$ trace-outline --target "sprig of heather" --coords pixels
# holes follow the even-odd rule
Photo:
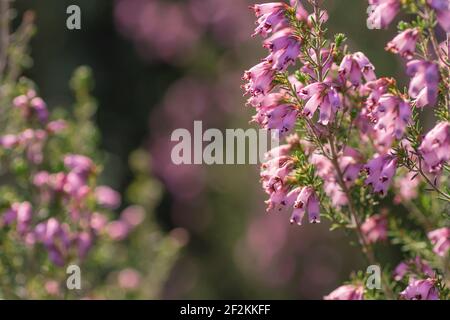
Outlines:
[[[266,39],[263,46],[269,50],[269,55],[259,64],[245,73],[245,88],[249,104],[258,111],[253,120],[268,130],[278,130],[286,139],[286,144],[267,154],[267,162],[262,165],[261,177],[264,189],[268,195],[268,211],[292,208],[291,222],[301,224],[304,213],[308,213],[310,222],[320,222],[319,207],[323,216],[333,221],[332,228],[344,227],[355,231],[364,253],[371,264],[378,264],[372,243],[388,240],[388,221],[393,218],[377,213],[378,199],[394,193],[392,186],[406,178],[429,183],[441,198],[448,201],[448,193],[437,185],[440,177],[443,181],[449,158],[448,141],[448,55],[445,62],[445,50],[436,51],[433,59],[427,45],[424,41],[436,42],[436,35],[429,35],[435,25],[434,16],[442,15],[443,9],[435,3],[421,3],[418,8],[426,7],[423,17],[410,27],[400,24],[402,31],[385,48],[407,60],[407,73],[412,79],[407,93],[399,89],[394,78],[377,78],[374,66],[362,52],[350,53],[344,44],[345,36],[340,34],[332,41],[325,38],[327,31],[324,26],[329,16],[320,6],[320,1],[310,0],[311,13],[298,1],[291,1],[291,6],[281,3],[272,3],[252,6],[258,18],[255,34],[260,34]],[[407,7],[407,1],[386,0],[368,2],[375,7],[369,19],[385,29],[402,7]],[[418,113],[436,105],[440,121],[433,130],[423,136]],[[357,280],[353,286],[348,286],[328,296],[361,297]],[[392,285],[385,272],[382,278],[384,298],[393,298]],[[411,196],[417,192],[403,189],[397,199],[406,198],[404,207],[412,207]],[[426,232],[440,224],[430,226],[430,220],[419,211],[417,221],[426,222]],[[413,285],[409,292],[422,287],[421,282]],[[410,170],[403,179],[402,166]],[[444,231],[438,241],[447,241]],[[437,284],[433,278],[425,284]],[[406,292],[399,296],[409,298],[410,294]],[[423,297],[436,298],[434,293]],[[420,183],[410,183],[416,189]]]

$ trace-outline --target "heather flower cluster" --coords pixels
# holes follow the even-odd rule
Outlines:
[[[50,109],[38,93],[36,85],[29,79],[20,76],[22,61],[17,61],[17,56],[27,60],[27,45],[33,30],[32,16],[27,12],[20,28],[10,36],[11,41],[5,49],[5,63],[0,71],[0,99],[1,103],[0,122],[0,241],[2,247],[0,261],[0,298],[20,299],[25,298],[119,298],[126,294],[138,294],[141,287],[141,277],[148,276],[137,265],[128,261],[127,255],[136,257],[141,254],[161,264],[161,271],[171,267],[171,260],[180,246],[169,237],[161,236],[153,226],[150,230],[154,233],[155,240],[148,245],[147,236],[140,226],[144,224],[151,206],[148,199],[144,202],[135,201],[132,206],[130,199],[123,199],[119,192],[101,183],[103,165],[97,143],[97,130],[91,119],[97,105],[90,93],[92,86],[91,70],[84,66],[76,70],[70,82],[76,100],[72,110]],[[71,293],[66,286],[66,267],[73,264],[80,266],[84,278],[82,291]],[[93,275],[112,279],[101,283],[86,280]],[[167,250],[162,258],[152,254],[159,245]],[[131,238],[142,247],[127,244],[126,251],[121,241]],[[148,172],[137,172],[140,181],[149,182]],[[159,288],[156,284],[150,297],[157,296]],[[121,290],[108,290],[112,285]],[[14,43],[13,39],[20,39],[21,43]],[[134,197],[143,198],[135,192]],[[1,11],[3,20],[5,12]]]
[[[363,52],[350,52],[343,34],[336,34],[333,40],[328,40],[325,25],[329,17],[320,0],[300,1],[262,3],[251,7],[257,19],[254,36],[260,36],[268,54],[261,62],[244,73],[244,90],[248,100],[247,104],[257,111],[252,121],[275,134],[285,137],[287,143],[267,153],[266,162],[261,165],[261,183],[267,195],[267,211],[289,212],[291,223],[301,225],[306,213],[310,223],[319,223],[322,217],[330,221],[333,229],[344,228],[354,232],[369,265],[380,265],[383,270],[381,293],[364,287],[365,275],[360,273],[353,275],[350,282],[327,295],[324,299],[390,299],[431,300],[448,298],[450,281],[448,277],[449,241],[448,201],[449,203],[450,117],[449,72],[448,39],[440,39],[441,30],[449,32],[449,0],[423,2],[390,0],[370,1],[371,9],[367,24],[387,29],[401,11],[417,17],[409,22],[399,22],[399,34],[386,44],[385,50],[398,55],[405,67],[405,74],[409,79],[408,87],[402,88],[395,79],[377,75],[375,66]],[[402,245],[405,261],[390,273],[379,262],[378,245]],[[423,114],[435,113],[436,124],[423,123]],[[405,217],[396,216],[394,207],[407,212]],[[424,203],[436,202],[432,208]]]

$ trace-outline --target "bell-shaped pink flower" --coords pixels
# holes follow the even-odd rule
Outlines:
[[[395,200],[396,203],[400,203],[403,201],[409,201],[417,198],[418,194],[418,189],[421,180],[419,176],[414,172],[408,172],[406,175],[398,177],[394,182],[395,186],[398,190]]]
[[[16,107],[21,109],[23,115],[27,120],[34,115],[39,121],[43,123],[47,121],[49,115],[46,104],[41,98],[36,96],[36,92],[33,90],[28,90],[27,94],[18,96],[13,99],[13,105]]]
[[[269,195],[269,199],[266,202],[268,206],[267,211],[268,211],[277,207],[280,210],[287,205],[286,201],[286,197],[289,191],[289,187],[286,180],[293,169],[294,165],[293,159],[289,156],[279,156],[279,157],[271,159],[261,165],[261,170],[260,175],[262,184],[264,191]]]
[[[386,216],[382,214],[376,214],[366,219],[361,226],[361,230],[365,238],[368,243],[373,243],[381,241],[385,241],[387,238],[388,226],[388,222]]]
[[[0,146],[6,149],[11,149],[18,145],[20,140],[18,136],[11,134],[7,134],[1,137],[0,138]]]
[[[450,4],[449,0],[427,0],[428,4],[435,10],[437,19],[439,23],[439,24],[446,33],[450,32]]]
[[[243,87],[245,89],[246,93],[252,96],[264,95],[268,94],[270,90],[272,90],[274,86],[273,82],[275,74],[272,64],[266,61],[263,61],[244,73],[243,79],[247,82]]]
[[[265,37],[268,33],[276,31],[282,26],[287,24],[286,14],[287,4],[280,2],[274,2],[270,3],[256,4],[250,7],[254,10],[255,14],[258,19],[256,23],[257,25],[254,35],[260,34]]]
[[[331,199],[333,206],[338,207],[342,207],[348,203],[347,197],[338,184],[336,178],[335,170],[332,163],[328,158],[321,154],[313,153],[310,158],[311,163],[315,166],[317,175],[324,180],[324,190],[327,195]]]
[[[376,69],[366,56],[361,52],[357,52],[352,54],[346,55],[343,59],[339,67],[339,74],[342,80],[346,80],[350,81],[352,85],[357,86],[361,84],[363,77],[367,81],[373,81],[377,78],[374,71]]]
[[[344,285],[339,287],[333,291],[328,295],[324,297],[324,300],[364,300],[364,290],[363,286],[359,285],[352,285],[348,284],[350,285]]]
[[[395,174],[397,161],[395,157],[388,154],[386,155],[377,156],[368,162],[365,168],[368,174],[368,176],[364,183],[367,185],[372,185],[374,193],[379,193],[385,196]]]
[[[433,245],[434,245],[433,250],[436,254],[442,257],[446,256],[450,248],[450,228],[448,227],[444,227],[439,229],[432,231],[428,233],[428,237]]]
[[[439,293],[435,285],[436,284],[436,280],[430,278],[423,280],[415,280],[411,281],[406,289],[400,293],[400,298],[407,300],[439,300]]]
[[[412,111],[410,104],[400,97],[390,94],[384,94],[379,100],[376,106],[374,106],[370,116],[375,123],[374,130],[383,130],[388,132],[388,134],[395,136],[396,139],[401,139],[406,131],[406,128],[411,119]]]
[[[107,186],[98,186],[95,190],[95,194],[97,202],[100,206],[111,209],[115,209],[119,207],[121,203],[121,197],[119,193],[111,188]]]
[[[426,106],[433,106],[436,104],[438,93],[438,87],[440,78],[438,65],[434,62],[421,60],[412,60],[407,63],[407,74],[412,78],[409,87],[409,95],[416,100],[416,106],[420,108]]]
[[[65,167],[73,172],[84,176],[85,175],[93,171],[94,169],[94,165],[91,159],[87,157],[82,155],[70,154],[71,155],[66,155],[64,159],[64,163]]]
[[[320,111],[318,122],[325,126],[334,120],[336,112],[341,106],[341,101],[338,92],[331,84],[323,82],[317,82],[307,86],[300,90],[300,98],[307,101],[302,111],[301,110],[302,115],[312,119],[317,109]]]
[[[308,213],[309,223],[320,223],[320,207],[319,200],[312,187],[300,187],[291,191],[287,198],[288,199],[296,195],[297,196],[293,204],[293,212],[290,220],[292,224],[301,225],[305,213]]]
[[[84,259],[91,248],[93,244],[93,237],[91,233],[84,231],[85,232],[80,232],[76,237],[76,242],[78,251],[78,255],[81,260],[83,260]]]
[[[419,148],[420,155],[421,155],[425,163],[426,167],[430,173],[435,173],[440,172],[444,164],[450,160],[450,122],[440,122],[431,130],[426,134]]]
[[[395,79],[383,77],[376,80],[367,82],[364,86],[361,86],[360,90],[360,94],[367,97],[365,101],[365,105],[369,112],[372,112],[372,110],[378,103],[381,96],[388,92],[389,87],[395,84]]]
[[[17,230],[19,234],[23,236],[24,234],[28,232],[32,218],[33,214],[32,205],[28,202],[22,202],[24,203],[19,203],[13,204],[13,208],[17,213]]]
[[[392,52],[408,59],[411,59],[414,55],[416,47],[417,40],[419,35],[419,31],[417,28],[407,29],[399,34],[392,40],[386,45],[386,50]]]
[[[72,242],[70,233],[69,228],[67,224],[62,224],[54,218],[51,218],[46,221],[42,222],[35,227],[34,232],[37,241],[39,241],[43,243],[47,250],[49,255],[49,259],[56,265],[60,266],[64,265],[65,259],[67,258],[68,252]]]
[[[370,14],[367,21],[369,27],[376,29],[387,28],[396,16],[400,9],[400,0],[369,0],[369,3],[371,10]]]
[[[263,46],[271,51],[270,55],[264,60],[272,64],[272,69],[279,71],[284,71],[289,65],[293,64],[298,57],[300,53],[300,38],[294,34],[294,30],[291,28],[285,28],[281,30],[274,33],[271,37],[264,41]]]
[[[410,276],[409,280],[414,280],[420,276],[425,276],[433,278],[435,275],[435,273],[428,263],[422,259],[418,256],[415,257],[417,258],[402,262],[395,268],[394,273],[394,280],[398,281],[402,280],[408,273]]]
[[[271,93],[264,97],[259,104],[255,106],[257,114],[253,116],[252,121],[258,123],[263,128],[270,130],[279,130],[280,134],[285,134],[291,130],[295,125],[298,115],[298,110],[293,105],[282,102],[285,98],[283,94],[277,93]]]

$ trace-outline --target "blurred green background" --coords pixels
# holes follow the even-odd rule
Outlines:
[[[189,231],[190,240],[172,271],[161,298],[247,298],[282,298],[287,299],[320,298],[347,279],[350,272],[365,265],[356,248],[350,246],[348,236],[342,232],[329,232],[327,223],[297,227],[289,225],[288,216],[265,214],[264,202],[265,196],[260,188],[257,166],[175,166],[170,163],[170,133],[177,128],[192,128],[193,120],[203,120],[203,128],[248,128],[251,112],[245,107],[240,86],[242,72],[258,62],[264,55],[259,38],[251,38],[254,19],[247,0],[117,0],[42,0],[38,1],[16,0],[14,4],[20,14],[26,10],[36,11],[37,34],[32,41],[33,66],[25,74],[36,81],[49,106],[70,105],[72,98],[67,84],[74,69],[80,65],[89,65],[93,70],[96,83],[94,94],[99,104],[96,121],[101,130],[102,147],[108,154],[104,178],[108,184],[123,192],[132,179],[127,160],[130,153],[138,147],[144,147],[151,153],[153,172],[165,187],[164,196],[157,209],[158,221],[165,230],[183,226]],[[341,32],[347,34],[352,50],[363,51],[376,66],[377,75],[404,77],[401,62],[382,49],[396,31],[393,25],[388,32],[366,29],[367,1],[355,0],[325,1],[330,17],[328,26],[330,35]],[[82,30],[66,29],[66,7],[75,3],[81,8]]]

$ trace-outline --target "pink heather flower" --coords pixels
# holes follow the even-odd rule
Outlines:
[[[414,55],[416,47],[417,40],[419,35],[419,31],[417,28],[407,29],[399,34],[392,40],[386,45],[386,50],[399,55],[408,59],[411,59]]]
[[[92,160],[87,157],[82,155],[70,154],[71,155],[66,155],[64,159],[64,163],[65,167],[73,172],[84,176],[92,171],[93,171],[94,167]]]
[[[384,241],[387,239],[388,223],[386,216],[381,214],[377,214],[370,217],[365,220],[361,227],[361,230],[365,238],[368,243],[374,243],[380,241]]]
[[[409,280],[416,279],[416,275],[424,275],[432,278],[436,275],[433,270],[427,262],[422,259],[418,256],[415,257],[417,258],[403,262],[399,263],[394,271],[394,278],[397,282],[401,280],[408,274],[412,274],[412,278],[411,276]]]
[[[119,193],[111,188],[107,186],[98,186],[95,190],[95,196],[98,204],[106,208],[113,209],[115,209],[119,207],[121,203],[121,197]]]
[[[294,128],[298,116],[298,112],[294,105],[283,103],[284,96],[279,93],[273,93],[264,97],[259,104],[256,106],[257,114],[252,117],[252,122],[256,122],[263,128],[270,130],[279,130],[281,134],[285,134]]]
[[[362,158],[361,154],[357,151],[351,147],[345,146],[344,150],[339,155],[339,166],[343,174],[343,178],[346,184],[350,185],[357,179],[362,168],[362,163],[361,165]]]
[[[417,60],[412,60],[407,63],[407,71],[408,76],[412,77],[409,87],[409,95],[416,100],[416,106],[420,108],[426,106],[433,106],[436,104],[438,93],[438,86],[440,78],[439,73],[439,68],[437,64],[431,61]]]
[[[135,270],[130,268],[129,268],[122,270],[118,275],[118,284],[120,288],[128,290],[132,290],[138,288],[141,282],[141,277],[139,273]]]
[[[63,192],[64,190],[64,186],[66,179],[66,174],[63,172],[58,172],[60,173],[51,174],[49,177],[49,186],[56,192]]]
[[[32,218],[33,215],[32,208],[31,204],[28,202],[22,202],[24,203],[19,203],[13,204],[13,208],[17,213],[17,218],[16,216],[17,224],[17,230],[20,235],[26,235],[24,234],[28,232]]]
[[[86,178],[80,174],[73,172],[69,172],[65,177],[63,188],[63,191],[74,198],[79,200],[85,197],[88,193],[90,189],[89,188],[86,183]]]
[[[286,197],[289,190],[286,179],[292,170],[294,165],[292,158],[288,156],[282,156],[269,160],[261,165],[261,172],[260,174],[263,188],[270,198],[266,202],[268,206],[267,211],[268,211],[277,207],[281,211],[281,206],[286,206]]]
[[[397,161],[395,157],[391,155],[387,154],[388,155],[381,155],[377,156],[368,162],[365,168],[368,174],[368,176],[364,183],[367,185],[372,185],[374,193],[379,193],[383,196],[387,194],[387,191],[395,174],[396,170]]]
[[[339,287],[333,291],[328,295],[324,297],[324,300],[364,300],[364,290],[363,286],[359,285],[344,285]]]
[[[100,213],[96,212],[95,212],[91,215],[90,220],[90,226],[94,231],[98,233],[102,231],[104,229],[108,222],[108,220],[106,216]]]
[[[21,133],[19,134],[18,139],[18,144],[25,147],[26,156],[29,161],[35,164],[40,164],[43,159],[42,149],[43,150],[44,143],[47,137],[47,133],[43,130],[26,129]]]
[[[48,184],[49,183],[50,175],[47,171],[41,171],[37,173],[36,173],[33,178],[33,184],[37,187],[42,187]]]
[[[310,158],[311,163],[315,166],[317,174],[324,180],[324,190],[327,196],[331,198],[333,206],[341,207],[347,204],[348,200],[345,194],[341,189],[336,180],[336,174],[333,166],[330,160],[323,155],[317,153],[313,153]]]
[[[433,252],[442,257],[446,256],[450,248],[450,228],[448,227],[444,227],[439,229],[432,231],[428,233],[428,237],[433,245],[434,245],[433,250]]]
[[[113,221],[109,223],[106,227],[106,231],[110,238],[113,240],[119,241],[122,240],[128,236],[130,230],[129,226],[126,222],[119,220],[115,221]]]
[[[320,207],[319,200],[313,188],[309,187],[299,187],[292,190],[287,196],[287,202],[291,202],[296,196],[293,206],[294,209],[290,220],[292,224],[295,223],[298,225],[301,225],[305,213],[308,212],[309,222],[312,223],[320,223]]]
[[[0,146],[1,146],[6,149],[11,149],[17,145],[18,145],[19,141],[19,139],[16,135],[10,134],[8,134],[1,137],[0,138]]]
[[[427,0],[428,3],[436,12],[437,19],[440,25],[444,31],[449,32],[450,32],[450,4],[449,0]]]
[[[382,28],[387,28],[396,16],[400,9],[400,0],[369,0],[369,5],[371,5],[373,10],[370,14],[367,21],[369,26],[379,29]]]
[[[66,224],[62,224],[54,218],[51,218],[46,221],[39,224],[35,227],[34,232],[37,241],[39,241],[43,243],[47,250],[49,255],[49,258],[55,265],[60,266],[64,265],[65,260],[69,249],[71,244],[71,238],[68,225]]]
[[[22,95],[17,97],[13,99],[13,103],[15,107],[22,109],[22,112],[25,118],[29,118],[30,116],[34,115],[42,122],[46,122],[48,118],[48,112],[47,107],[44,101],[40,97],[36,97],[36,93],[31,89],[26,95]]]
[[[67,124],[66,121],[62,120],[54,120],[56,121],[52,121],[47,124],[46,128],[48,132],[53,134],[58,133],[66,129],[67,128]]]
[[[403,201],[408,201],[417,198],[418,194],[418,188],[420,183],[420,179],[415,172],[408,172],[407,174],[399,178],[395,181],[395,185],[398,190],[395,200],[396,203],[400,203]]]
[[[315,166],[317,174],[320,177],[324,180],[324,191],[331,199],[333,206],[341,207],[347,204],[348,200],[345,194],[342,190],[337,181],[336,172],[334,167],[331,161],[323,155],[317,153],[313,153],[310,158],[311,163]],[[361,165],[362,158],[359,152],[347,146],[338,155],[338,162],[343,175],[344,180],[349,188],[357,178],[362,168],[362,163]]]
[[[48,294],[52,296],[56,296],[60,294],[60,290],[59,283],[55,280],[49,280],[47,281],[46,281],[44,286],[47,293]]]
[[[270,150],[264,154],[264,158],[267,160],[269,160],[282,156],[288,156],[292,148],[292,145],[290,144],[283,144],[285,145],[281,145]]]
[[[13,206],[5,211],[2,216],[0,226],[1,227],[5,225],[9,225],[16,221],[17,217],[17,209],[13,204]]]
[[[273,82],[275,74],[272,64],[266,61],[263,61],[249,70],[244,73],[243,80],[248,82],[242,87],[246,90],[246,94],[250,94],[252,96],[266,95],[274,86]]]
[[[371,112],[373,108],[377,105],[382,95],[387,93],[390,86],[392,86],[395,82],[395,80],[391,78],[387,78],[383,77],[373,81],[368,82],[360,88],[360,94],[365,96],[368,95],[365,101],[365,105],[367,109]]]
[[[399,294],[401,299],[410,300],[439,300],[439,292],[435,286],[436,280],[429,278],[424,280],[415,280],[411,281],[407,288]]]
[[[412,112],[411,107],[408,102],[397,96],[390,94],[384,94],[379,100],[377,105],[373,109],[370,115],[372,119],[376,122],[374,126],[374,130],[382,130],[387,131],[387,133],[394,136],[398,139],[402,138],[406,130],[406,128],[411,119]]]
[[[80,232],[76,237],[76,242],[78,251],[78,255],[81,260],[84,259],[91,248],[93,244],[93,237],[90,233],[86,232]]]
[[[306,104],[301,112],[305,117],[312,118],[315,112],[319,107],[320,113],[318,122],[325,126],[329,123],[333,121],[336,113],[341,104],[340,98],[338,93],[334,87],[330,84],[322,82],[317,82],[307,86],[300,90],[300,98],[307,100]]]
[[[286,24],[287,20],[285,14],[288,7],[285,3],[279,2],[274,2],[272,3],[256,4],[250,7],[255,11],[255,14],[258,19],[256,23],[258,25],[255,31],[254,35],[260,34],[265,37],[268,33],[276,31],[282,26]]]
[[[439,172],[442,168],[443,164],[450,160],[450,122],[440,122],[431,130],[426,134],[419,148],[419,151],[425,163],[427,168],[430,173],[434,173]]]
[[[300,21],[307,22],[309,17],[309,15],[307,11],[304,7],[300,2],[299,0],[290,0],[290,6],[296,9],[296,18]]]
[[[363,77],[367,82],[376,80],[376,76],[374,72],[375,68],[366,56],[361,52],[357,52],[352,54],[346,55],[343,59],[339,67],[339,73],[340,77],[344,80],[348,80],[353,84],[351,85],[357,86],[361,84]]]
[[[135,227],[142,223],[145,217],[145,210],[143,207],[136,205],[132,205],[134,206],[130,206],[123,210],[120,216],[120,219],[131,227]]]
[[[285,28],[273,34],[271,37],[264,41],[263,46],[271,51],[270,55],[264,60],[272,64],[272,69],[279,71],[284,71],[291,64],[295,62],[298,57],[300,53],[300,38],[294,35],[294,30],[290,28]]]

